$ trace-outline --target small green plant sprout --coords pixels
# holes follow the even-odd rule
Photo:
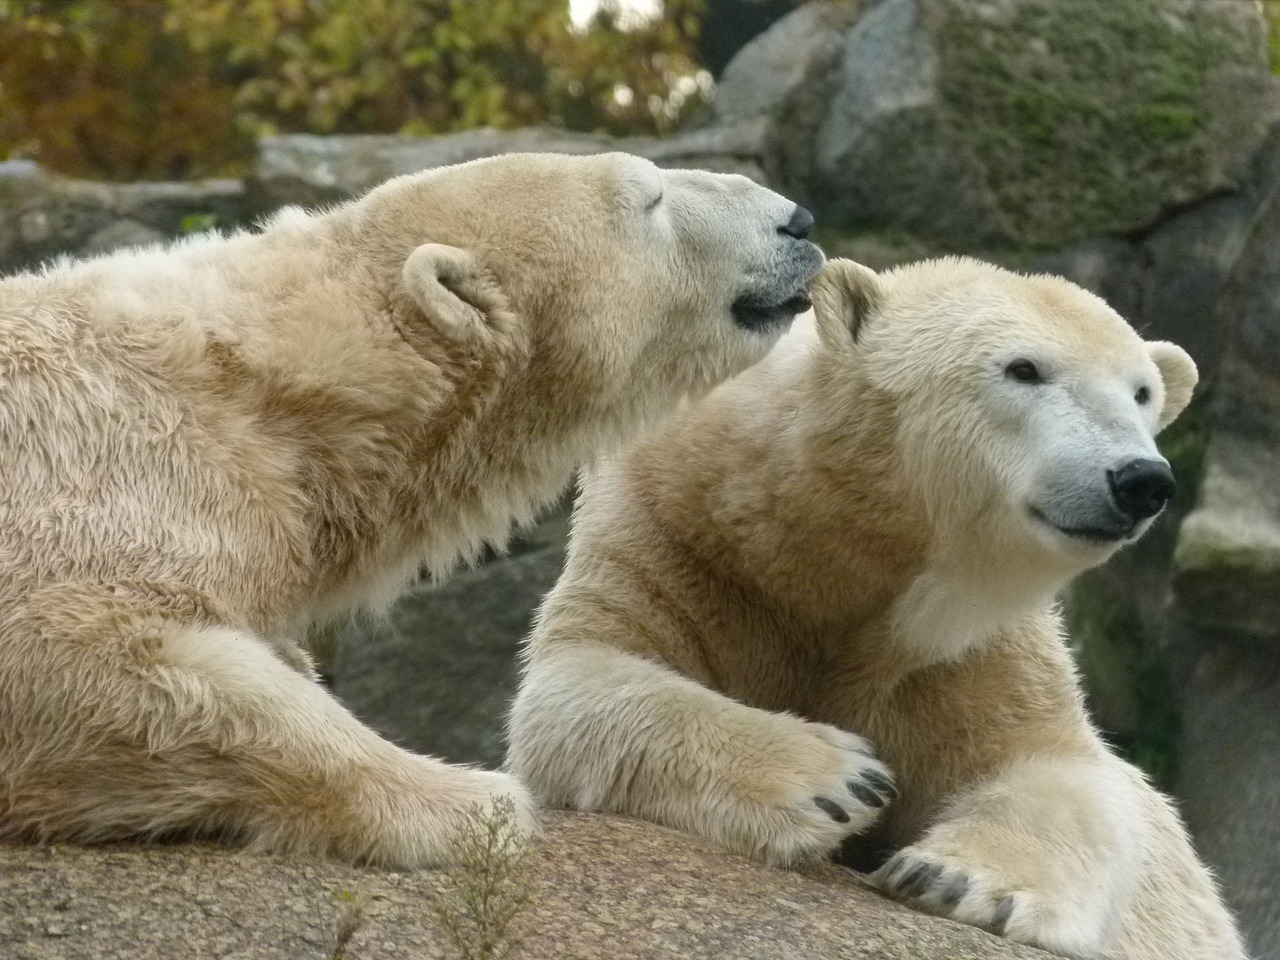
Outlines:
[[[345,960],[347,948],[351,940],[364,921],[364,910],[359,898],[354,892],[347,890],[340,890],[334,897],[336,908],[330,925],[325,935],[326,960]]]
[[[179,226],[180,232],[184,235],[188,234],[205,232],[218,228],[218,218],[216,214],[210,213],[194,213],[183,216]]]
[[[526,914],[532,900],[531,872],[528,857],[529,845],[518,827],[514,803],[508,798],[498,798],[489,812],[476,807],[469,815],[463,830],[457,864],[443,871],[440,893],[432,904],[433,916],[460,960],[508,960],[516,955],[529,934]]]

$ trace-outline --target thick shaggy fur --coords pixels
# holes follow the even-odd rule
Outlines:
[[[0,281],[0,836],[83,840],[193,832],[243,838],[261,847],[410,866],[446,861],[464,815],[502,795],[512,798],[523,829],[535,827],[527,792],[509,775],[454,767],[398,749],[361,725],[318,685],[300,641],[318,620],[385,605],[422,566],[440,576],[531,517],[592,454],[764,355],[785,324],[743,329],[730,315],[734,301],[793,302],[822,261],[814,246],[780,231],[796,213],[794,204],[741,178],[659,169],[631,156],[510,156],[399,179],[322,216],[286,210],[257,234],[197,238],[170,248],[136,250]]]
[[[1142,534],[1150,518],[1103,536],[1100,525],[1118,523],[1107,486],[1110,469],[1135,457],[1160,462],[1151,438],[1187,404],[1197,376],[1189,357],[1170,344],[1144,342],[1100,300],[1058,278],[1023,278],[974,261],[946,259],[878,275],[845,261],[829,263],[815,290],[816,318],[801,321],[764,362],[724,385],[592,475],[582,488],[567,570],[541,610],[512,718],[510,767],[545,802],[633,814],[718,839],[738,851],[783,864],[844,850],[884,889],[921,907],[1071,956],[1123,960],[1228,960],[1243,957],[1238,933],[1169,802],[1107,748],[1086,716],[1053,598],[1071,577]],[[897,780],[890,788],[869,743]]]

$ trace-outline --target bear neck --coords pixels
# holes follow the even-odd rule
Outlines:
[[[488,547],[500,548],[566,490],[575,470],[598,451],[606,450],[662,412],[640,398],[600,399],[603,392],[578,381],[586,374],[566,367],[565,359],[520,339],[477,361],[462,348],[440,345],[424,352],[423,343],[408,343],[396,332],[419,322],[415,307],[396,281],[402,257],[394,249],[369,265],[371,315],[381,320],[385,342],[374,351],[386,354],[387,377],[434,386],[437,398],[406,393],[401,404],[372,412],[380,438],[375,448],[361,434],[369,429],[352,419],[350,443],[364,446],[363,456],[343,461],[344,477],[323,469],[314,471],[307,499],[321,508],[314,522],[317,546],[312,552],[323,568],[308,606],[321,621],[356,608],[377,610],[387,607],[412,579],[425,575],[437,580],[478,559]],[[358,231],[352,231],[349,248],[336,259],[361,257]],[[329,440],[328,449],[342,446],[345,441],[340,435]]]
[[[702,556],[713,558],[726,574],[786,621],[818,635],[846,633],[881,614],[922,566],[929,544],[916,519],[920,511],[894,467],[895,408],[890,397],[850,378],[847,370],[833,369],[829,351],[814,342],[778,351],[713,395],[710,406],[692,415],[671,455],[672,468],[656,472],[651,481],[667,491],[655,499],[663,528],[700,541],[690,545]],[[700,465],[696,473],[681,468],[684,462]]]
[[[1030,614],[1043,610],[1068,579],[1061,570],[1030,561],[1024,552],[987,542],[980,531],[941,533],[911,478],[904,476],[898,442],[900,407],[891,395],[867,382],[856,368],[831,371],[819,357],[805,379],[797,402],[813,411],[836,411],[830,419],[782,414],[778,423],[780,462],[768,466],[776,496],[786,513],[776,521],[776,541],[769,546],[786,554],[787,561],[770,565],[790,573],[774,582],[794,604],[810,612],[820,637],[826,637],[834,657],[852,634],[862,643],[880,644],[903,672],[959,658]]]

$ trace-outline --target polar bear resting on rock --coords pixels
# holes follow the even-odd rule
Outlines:
[[[322,216],[286,210],[257,234],[199,238],[165,249],[143,249],[0,280],[0,837],[85,840],[180,833],[235,836],[267,848],[413,867],[448,860],[467,812],[509,796],[524,830],[534,827],[526,791],[509,775],[455,767],[399,749],[360,724],[318,685],[299,640],[316,621],[388,603],[422,565],[441,575],[529,518],[596,452],[762,357],[807,300],[822,254],[803,237],[813,219],[801,207],[742,178],[659,168],[617,153],[600,157],[506,156],[398,179]]]
[[[880,866],[872,880],[882,889],[926,909],[1070,956],[1135,960],[1230,960],[1243,956],[1239,935],[1169,803],[1107,748],[1087,718],[1053,598],[1069,579],[1142,535],[1174,490],[1172,477],[1152,438],[1187,405],[1197,378],[1190,358],[1174,344],[1144,341],[1100,299],[1056,277],[1024,278],[972,260],[948,259],[876,274],[847,261],[830,262],[815,287],[815,319],[803,318],[765,361],[721,387],[587,478],[581,492],[566,571],[540,611],[511,723],[509,767],[546,803],[635,815],[716,839],[738,851],[782,864],[830,854],[843,844],[851,861]]]

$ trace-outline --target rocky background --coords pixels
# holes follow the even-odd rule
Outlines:
[[[1141,544],[1078,581],[1065,601],[1095,716],[1115,741],[1179,798],[1203,856],[1215,866],[1259,960],[1280,960],[1280,320],[1280,92],[1268,67],[1267,31],[1258,3],[1199,0],[815,0],[788,14],[742,49],[722,71],[715,101],[696,124],[671,138],[612,140],[549,129],[479,130],[439,138],[283,136],[264,140],[253,175],[241,180],[111,185],[55,178],[28,162],[0,163],[0,273],[28,268],[62,253],[85,255],[202,230],[244,227],[284,203],[325,204],[354,195],[392,175],[514,150],[629,150],[664,164],[745,173],[814,209],[826,249],[879,268],[929,255],[966,252],[1022,269],[1058,272],[1102,294],[1148,337],[1174,340],[1191,351],[1204,384],[1190,413],[1161,440],[1181,480],[1180,503]],[[502,714],[516,681],[518,645],[538,600],[554,581],[564,556],[568,503],[499,557],[438,587],[423,586],[404,598],[385,622],[344,626],[316,639],[335,689],[358,715],[400,743],[459,761],[500,763]]]

